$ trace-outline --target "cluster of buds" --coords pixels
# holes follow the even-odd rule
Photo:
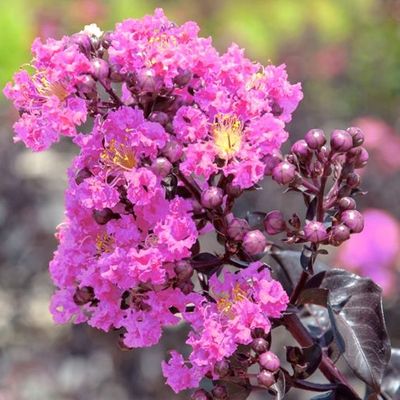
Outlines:
[[[368,159],[368,153],[362,145],[364,141],[364,135],[359,128],[351,127],[345,130],[333,130],[328,147],[325,132],[320,129],[312,129],[306,134],[304,139],[299,140],[292,145],[290,153],[282,160],[275,159],[275,164],[270,172],[274,180],[281,185],[288,185],[289,189],[301,192],[304,196],[308,210],[305,226],[301,225],[300,218],[295,214],[287,223],[281,211],[272,211],[265,216],[264,224],[267,234],[273,235],[285,232],[290,243],[310,242],[316,244],[329,244],[337,246],[349,239],[351,234],[361,232],[364,224],[362,215],[356,208],[355,196],[360,193],[360,175],[355,171],[366,166]]]

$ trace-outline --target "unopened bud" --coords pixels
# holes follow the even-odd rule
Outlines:
[[[267,244],[266,238],[260,230],[253,230],[246,233],[243,239],[242,245],[244,250],[247,254],[251,256],[259,254],[263,252],[264,252],[265,248]]]
[[[330,241],[332,245],[338,246],[339,245],[350,238],[350,230],[346,225],[342,224],[333,227],[331,231],[330,237]]]
[[[350,197],[344,197],[340,199],[338,204],[341,210],[352,210],[356,208],[356,203],[354,199]]]
[[[181,260],[176,263],[174,270],[179,280],[185,281],[189,280],[193,275],[194,271],[192,267],[189,262],[184,260]]]
[[[306,224],[304,228],[304,232],[306,240],[311,242],[313,243],[317,243],[322,242],[327,239],[328,235],[325,226],[321,222],[315,221],[311,221]]]
[[[367,151],[364,147],[360,147],[360,151],[357,156],[356,159],[355,164],[355,168],[363,168],[367,164],[369,157],[369,155]]]
[[[321,148],[326,142],[326,138],[324,133],[323,130],[319,129],[313,129],[309,131],[308,131],[306,135],[305,136],[305,140],[311,150],[317,150]]]
[[[221,206],[221,205],[223,201],[224,193],[222,189],[217,187],[212,186],[202,192],[201,197],[201,204],[205,207],[209,209],[213,209],[218,207]]]
[[[110,220],[114,218],[115,215],[114,215],[113,211],[109,208],[105,208],[101,210],[93,210],[93,214],[92,212],[93,217],[95,220],[99,225],[103,225],[107,224]]]
[[[155,111],[150,114],[149,119],[150,121],[158,123],[162,125],[164,125],[168,123],[169,121],[169,117],[166,113],[159,111]]]
[[[357,127],[351,127],[347,129],[347,131],[352,137],[353,142],[353,146],[356,147],[362,145],[364,141],[364,135],[361,129]]]
[[[159,157],[153,161],[151,168],[152,170],[155,174],[164,178],[170,173],[172,166],[171,162],[168,159],[164,157]]]
[[[99,58],[96,58],[92,60],[92,72],[95,77],[100,80],[103,80],[107,78],[109,73],[109,67],[108,63],[104,60]]]
[[[224,359],[215,363],[214,369],[215,373],[221,378],[227,376],[230,370],[230,365],[228,361],[229,360]]]
[[[252,349],[256,352],[259,353],[263,353],[268,351],[268,346],[269,348],[268,342],[263,338],[258,338],[254,339],[251,345]]]
[[[268,388],[275,384],[275,380],[274,375],[273,373],[269,371],[263,370],[257,376],[257,380],[260,385]]]
[[[259,355],[259,363],[263,368],[272,372],[273,372],[277,371],[280,367],[280,361],[278,357],[272,352],[271,351],[267,351]]]
[[[173,81],[175,85],[181,88],[185,87],[190,81],[192,78],[192,74],[190,70],[182,70],[178,75],[174,77]]]
[[[222,385],[217,385],[213,388],[212,392],[213,398],[216,400],[227,400],[228,398],[228,393],[226,387]]]
[[[276,210],[269,212],[266,216],[264,220],[264,227],[266,231],[269,235],[273,235],[278,234],[282,232],[286,229],[286,223],[283,215],[282,212],[278,211],[279,210]]]
[[[238,241],[242,240],[244,236],[250,229],[250,227],[248,223],[245,219],[234,218],[229,224],[227,231],[228,236],[232,239]]]
[[[308,145],[306,141],[304,140],[298,140],[292,145],[291,149],[292,153],[296,155],[300,160],[303,160],[309,158],[312,154]]]
[[[342,213],[340,217],[341,221],[354,233],[359,233],[363,230],[364,226],[364,219],[362,215],[359,211],[355,210],[347,210]]]
[[[203,389],[198,389],[192,394],[191,399],[192,400],[211,400],[212,398],[209,393],[208,393]]]
[[[332,150],[336,152],[340,152],[340,153],[349,151],[353,146],[353,141],[352,137],[347,131],[343,130],[334,130],[332,133],[330,142]]]
[[[346,183],[350,188],[355,188],[359,186],[361,179],[359,174],[352,172],[354,173],[351,173],[347,176]]]
[[[281,162],[273,169],[272,174],[272,178],[278,183],[284,185],[289,183],[293,181],[295,177],[296,173],[296,167],[292,164],[286,161],[282,161],[284,162]]]
[[[165,156],[169,159],[171,163],[175,163],[177,161],[182,157],[183,153],[182,147],[179,143],[174,140],[169,140],[165,147],[164,147],[162,151]]]

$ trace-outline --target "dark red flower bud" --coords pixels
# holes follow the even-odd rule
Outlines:
[[[80,49],[82,53],[88,54],[90,53],[92,45],[91,44],[91,40],[89,36],[85,33],[81,32],[82,33],[76,33],[71,36],[72,42],[79,46]]]
[[[109,67],[108,63],[104,60],[99,58],[96,58],[92,60],[92,72],[95,77],[101,81],[107,78],[109,73]]]
[[[239,197],[243,192],[243,190],[237,185],[235,185],[231,182],[227,184],[225,190],[228,195],[229,196],[235,198]]]
[[[311,221],[306,224],[304,228],[304,232],[306,240],[311,242],[313,243],[317,243],[322,242],[327,239],[328,235],[325,227],[323,223],[316,221]]]
[[[191,400],[211,400],[212,398],[209,393],[208,393],[203,389],[197,389],[191,396]]]
[[[346,183],[350,188],[355,188],[359,186],[361,179],[360,175],[356,173],[352,172],[354,173],[351,173],[347,176]]]
[[[169,122],[169,118],[168,114],[165,113],[160,111],[154,111],[156,112],[152,112],[149,116],[149,120],[153,122],[160,123],[158,124],[164,125],[168,123]]]
[[[266,216],[263,223],[264,223],[264,227],[266,231],[269,235],[273,235],[278,234],[282,232],[286,229],[286,223],[283,215],[282,212],[278,211],[279,210],[275,210],[270,212],[266,215]]]
[[[251,345],[252,348],[255,352],[260,353],[264,353],[268,351],[269,345],[267,341],[263,338],[257,338],[255,339],[254,339]]]
[[[235,218],[229,223],[227,230],[227,233],[230,238],[234,240],[238,241],[242,240],[244,236],[250,229],[250,227],[248,223],[245,219]]]
[[[274,375],[273,373],[265,370],[262,370],[257,376],[257,380],[260,385],[268,388],[275,384],[275,380]]]
[[[350,238],[350,230],[346,225],[342,224],[338,225],[337,225],[332,228],[330,236],[330,243],[336,246],[339,245]]]
[[[332,133],[330,142],[332,150],[339,153],[346,152],[352,148],[353,146],[353,141],[352,137],[347,131],[343,130],[334,130]]]
[[[228,360],[224,359],[215,363],[214,369],[215,373],[221,378],[227,376],[230,370],[230,365]]]
[[[99,225],[103,225],[107,224],[110,220],[114,218],[115,215],[114,215],[113,211],[109,208],[105,208],[101,210],[93,210],[92,215],[95,220]]]
[[[194,272],[193,268],[189,262],[184,260],[181,260],[176,263],[174,270],[179,280],[186,281],[188,280],[192,277]]]
[[[311,150],[317,150],[321,148],[326,142],[326,138],[323,130],[319,129],[310,129],[305,136],[305,140]]]
[[[356,208],[356,203],[354,199],[350,197],[344,197],[340,199],[338,204],[341,210],[352,210]]]
[[[227,400],[228,398],[228,393],[226,387],[222,385],[217,385],[213,388],[212,392],[213,398],[216,400]]]
[[[353,142],[353,146],[356,147],[362,145],[364,141],[364,135],[361,129],[357,127],[349,127],[347,130],[347,131],[352,137]]]
[[[243,239],[242,245],[245,252],[250,256],[259,254],[263,252],[264,251],[267,244],[266,238],[260,230],[253,230],[246,233]]]
[[[193,292],[194,288],[194,284],[190,281],[183,281],[179,283],[178,283],[177,287],[181,290],[183,294],[188,295]]]
[[[92,176],[93,175],[88,168],[82,168],[77,174],[75,178],[75,182],[79,185],[86,179]]]
[[[83,305],[88,303],[89,302],[94,299],[94,291],[92,287],[85,286],[81,288],[77,288],[73,296],[73,299],[76,305]]]
[[[172,164],[171,163],[167,158],[163,157],[159,157],[153,161],[151,168],[152,170],[155,174],[164,178],[169,174],[172,168]]]
[[[369,157],[369,155],[367,151],[363,146],[362,148],[361,146],[360,151],[356,157],[355,164],[355,168],[363,168],[367,164]]]
[[[278,183],[284,185],[289,183],[293,181],[296,175],[296,167],[292,164],[286,161],[283,161],[278,164],[275,168],[273,168],[272,174],[272,178]]]
[[[306,141],[304,140],[298,140],[293,144],[291,148],[291,152],[297,156],[300,160],[303,160],[309,158],[312,154],[308,145]]]
[[[278,357],[274,353],[270,351],[267,351],[259,355],[259,363],[263,368],[272,372],[273,372],[277,371],[280,367],[280,361]]]
[[[212,186],[202,192],[201,197],[201,203],[205,208],[212,209],[219,207],[222,203],[223,201],[224,193],[222,189],[217,187]]]
[[[271,176],[273,172],[273,170],[281,161],[281,157],[280,157],[276,155],[268,154],[262,160],[265,166],[265,170],[264,172],[265,176]]]
[[[182,148],[182,147],[179,143],[172,139],[168,141],[168,142],[162,151],[165,156],[172,162],[170,163],[174,163],[177,161],[181,158],[183,153]]]
[[[181,88],[185,87],[191,80],[192,78],[192,74],[190,70],[182,70],[178,75],[174,77],[173,81],[175,85]]]
[[[364,219],[362,215],[359,211],[355,210],[347,210],[342,213],[340,217],[341,221],[354,233],[359,233],[363,230],[364,226]]]

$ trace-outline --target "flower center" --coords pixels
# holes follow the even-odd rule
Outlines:
[[[243,125],[239,119],[235,115],[222,114],[218,114],[215,118],[215,120],[212,127],[212,131],[215,145],[218,151],[220,157],[224,159],[228,159],[232,157],[240,148],[242,140]]]
[[[232,291],[231,296],[230,298],[225,297],[221,297],[217,302],[217,307],[219,311],[225,314],[230,318],[233,318],[234,316],[232,309],[234,303],[242,301],[246,299],[247,299],[246,292],[241,288],[239,284],[236,284]]]
[[[102,234],[99,233],[96,238],[96,244],[97,254],[101,256],[101,253],[112,253],[114,249],[114,245],[115,241],[114,238],[106,233],[102,233]]]
[[[123,169],[130,170],[136,166],[136,161],[134,153],[132,150],[123,144],[117,142],[114,138],[110,143],[108,147],[104,149],[100,156],[101,160],[108,166],[115,166],[119,167]]]
[[[55,82],[51,83],[45,76],[40,76],[35,79],[36,87],[40,95],[47,97],[54,95],[61,101],[63,101],[68,97],[68,93],[65,87],[59,82]]]

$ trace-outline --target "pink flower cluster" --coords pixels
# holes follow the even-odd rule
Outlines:
[[[238,273],[226,272],[218,278],[222,268],[229,264],[229,255],[241,250],[241,237],[226,238],[234,200],[243,190],[251,188],[264,177],[269,155],[276,155],[288,136],[285,126],[302,97],[301,86],[288,83],[284,66],[263,66],[248,60],[238,45],[233,45],[221,56],[212,45],[211,40],[199,37],[197,24],[191,22],[178,26],[170,22],[159,9],[154,14],[139,20],[127,20],[117,25],[113,32],[103,33],[96,27],[90,26],[80,33],[59,40],[35,41],[33,48],[32,75],[22,69],[5,88],[5,95],[13,101],[21,116],[15,126],[16,138],[35,151],[45,150],[62,136],[71,136],[80,150],[70,169],[66,201],[66,220],[58,229],[59,246],[50,265],[51,276],[57,288],[51,303],[51,312],[58,323],[83,322],[102,330],[120,329],[123,345],[128,348],[151,346],[159,341],[164,327],[185,321],[192,326],[187,342],[193,349],[188,359],[175,352],[163,368],[167,381],[175,391],[197,386],[204,376],[218,377],[217,364],[229,359],[241,345],[248,345],[254,338],[254,332],[261,329],[266,336],[271,328],[270,318],[278,318],[287,306],[288,298],[281,285],[270,277],[268,269],[257,261]],[[226,245],[226,254],[208,266],[196,259],[200,252],[199,237],[210,230],[218,231]],[[247,236],[246,248],[262,251],[267,243],[261,231]],[[89,124],[78,130],[89,117]]]

